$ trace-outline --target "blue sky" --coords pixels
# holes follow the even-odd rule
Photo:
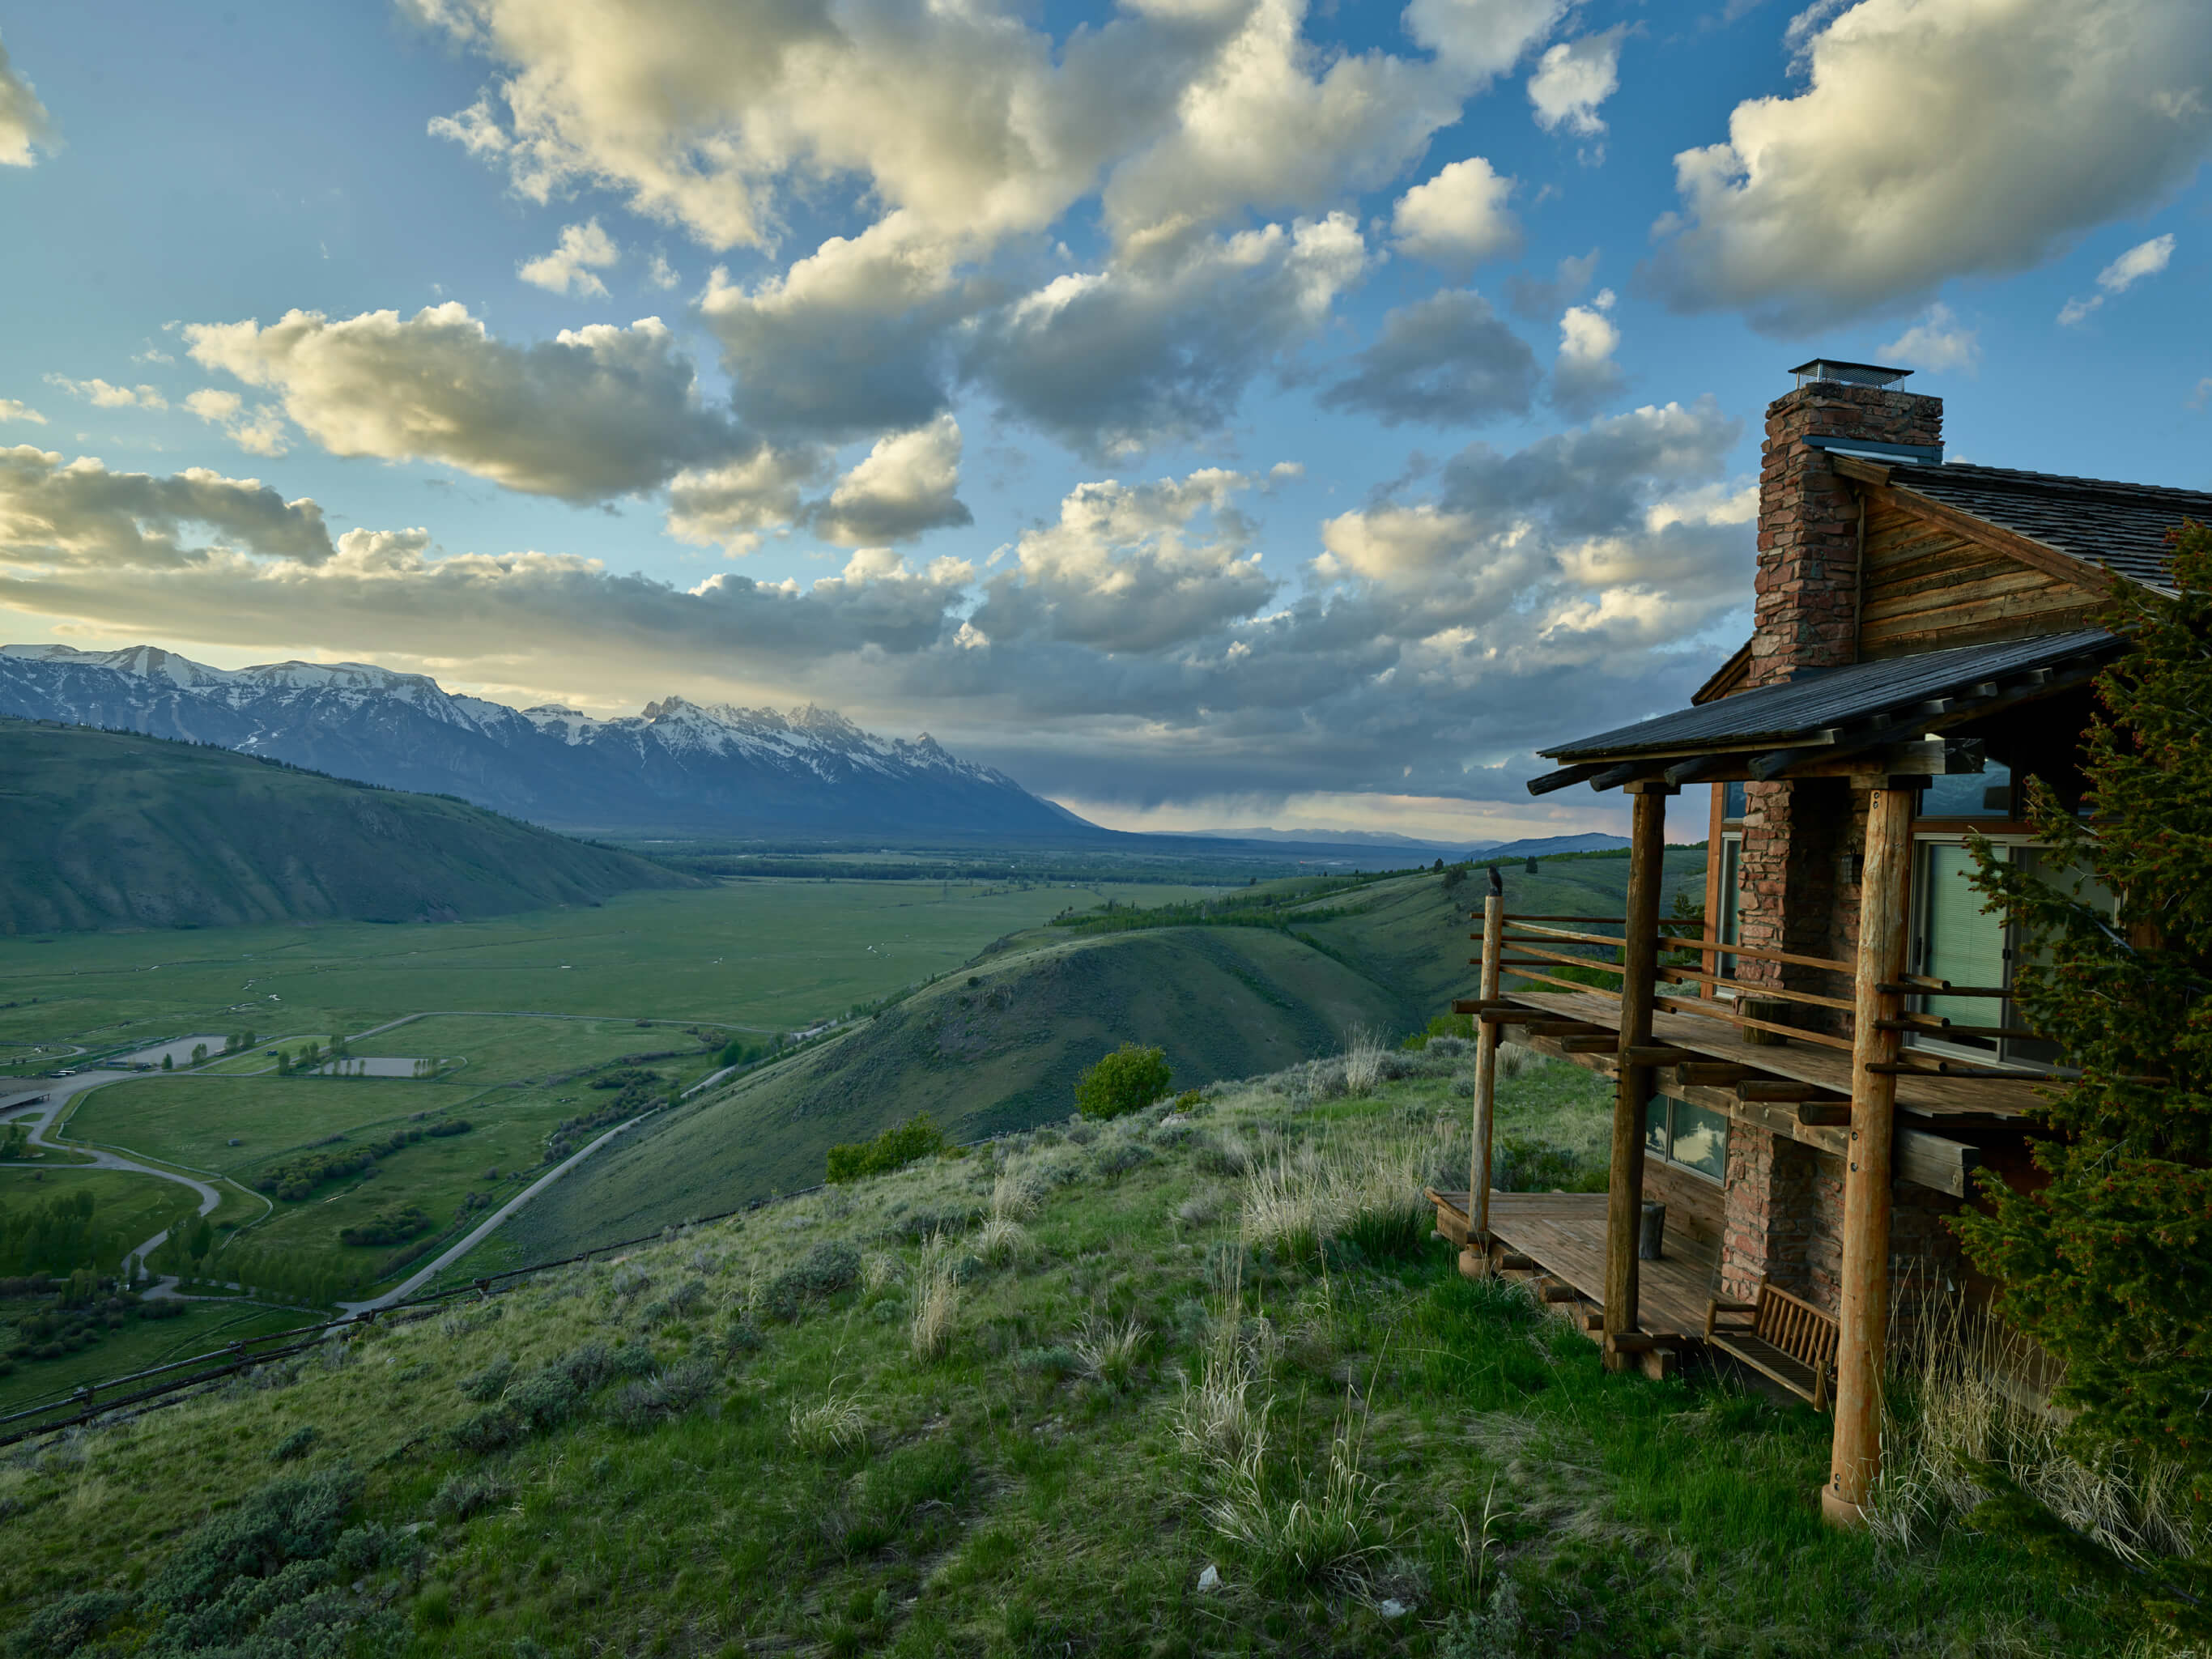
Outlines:
[[[1905,363],[1945,403],[1954,457],[2055,471],[2211,487],[2212,348],[2205,330],[2212,13],[2174,0],[1869,0],[1810,9],[1465,0],[1306,9],[1282,0],[1148,0],[1116,8],[633,0],[405,0],[392,7],[85,3],[0,9],[0,593],[9,639],[100,647],[152,641],[225,666],[293,656],[382,661],[504,700],[629,712],[650,697],[837,706],[878,730],[935,736],[1103,820],[1178,827],[1270,821],[1465,836],[1596,827],[1611,805],[1524,795],[1536,745],[1675,704],[1745,630],[1760,411],[1814,353]]]

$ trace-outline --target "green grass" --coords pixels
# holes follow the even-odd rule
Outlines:
[[[406,1651],[461,1655],[607,1651],[973,1654],[1784,1655],[2120,1653],[2140,1615],[2024,1547],[1954,1529],[1908,1554],[1822,1527],[1814,1499],[1826,1461],[1826,1419],[1713,1382],[1605,1374],[1595,1346],[1517,1293],[1460,1279],[1444,1248],[1384,1226],[1363,1231],[1376,1248],[1274,1255],[1242,1239],[1237,1158],[1307,1146],[1447,1150],[1463,1109],[1441,1077],[1385,1085],[1374,1100],[1310,1102],[1296,1084],[1215,1091],[1192,1132],[1155,1132],[1152,1113],[1101,1128],[1060,1130],[763,1210],[411,1326],[385,1326],[258,1386],[236,1386],[0,1467],[0,1502],[17,1524],[0,1565],[0,1626],[16,1627],[58,1595],[146,1583],[189,1546],[209,1556],[242,1498],[277,1479],[358,1474],[354,1519],[415,1532],[348,1557],[364,1589],[343,1618],[388,1605]],[[1021,1249],[963,1268],[951,1344],[940,1359],[916,1358],[908,1328],[931,1228],[989,1206],[1000,1175],[1026,1214]],[[1188,1442],[1188,1394],[1237,1366],[1247,1420],[1265,1410],[1265,1451],[1232,1479],[1233,1456]],[[794,1417],[827,1404],[856,1414],[858,1434],[794,1433]],[[1138,1333],[1130,1353],[1083,1369],[1108,1327]],[[316,1429],[307,1456],[275,1467],[270,1454]],[[1328,1510],[1326,1527],[1298,1521],[1298,1501]],[[1209,1564],[1225,1587],[1196,1591]]]
[[[100,1052],[124,1050],[194,1030],[255,1029],[356,1033],[408,1013],[484,1011],[710,1022],[760,1033],[805,1027],[957,967],[994,939],[1042,922],[1068,903],[1103,899],[1103,890],[761,879],[690,891],[618,893],[594,908],[540,911],[481,921],[392,926],[349,923],[118,934],[56,934],[0,939],[0,1041],[78,1042]],[[1191,888],[1115,889],[1151,901],[1190,895]]]
[[[316,1322],[321,1316],[301,1310],[276,1309],[226,1298],[193,1301],[182,1316],[161,1321],[129,1321],[94,1346],[53,1359],[21,1361],[0,1382],[0,1413],[27,1408],[78,1388],[220,1349],[233,1342]],[[33,1304],[0,1301],[0,1313],[27,1310]]]
[[[134,1248],[163,1227],[180,1209],[197,1206],[196,1197],[177,1183],[131,1172],[80,1167],[29,1167],[21,1164],[0,1164],[0,1205],[14,1210],[89,1189],[95,1203],[94,1223],[100,1231],[118,1231],[126,1241],[125,1248]]]

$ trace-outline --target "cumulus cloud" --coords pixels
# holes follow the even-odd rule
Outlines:
[[[0,563],[24,568],[118,574],[128,569],[173,570],[217,552],[313,567],[331,558],[333,550],[320,507],[307,498],[289,502],[255,479],[233,479],[201,468],[167,477],[112,472],[92,457],[64,464],[60,454],[26,446],[0,450]]]
[[[1553,370],[1552,395],[1554,404],[1571,416],[1585,416],[1619,393],[1625,382],[1613,355],[1620,342],[1620,331],[1609,315],[1616,298],[1610,289],[1599,291],[1589,306],[1571,306],[1559,319],[1560,340]]]
[[[0,421],[14,421],[42,425],[47,423],[46,416],[34,409],[18,400],[0,398]]]
[[[1106,221],[1123,246],[1178,236],[1224,221],[1244,210],[1293,211],[1328,207],[1346,191],[1382,184],[1416,157],[1433,131],[1457,118],[1463,87],[1459,77],[1434,75],[1428,65],[1377,52],[1340,54],[1329,60],[1303,38],[1304,0],[1250,0],[1237,31],[1212,52],[1176,102],[1173,128],[1115,167],[1103,192]]]
[[[1443,62],[1468,76],[1477,87],[1512,69],[1528,52],[1551,33],[1569,10],[1569,0],[1413,0],[1404,13],[1405,26],[1414,39]]]
[[[2145,277],[2165,271],[2170,261],[2176,238],[2170,233],[2136,245],[2105,267],[2095,278],[2100,292],[2087,298],[2070,299],[2057,315],[2060,325],[2075,325],[2102,307],[2107,298],[2118,296]]]
[[[818,481],[830,469],[830,452],[823,447],[803,445],[781,449],[762,442],[750,453],[717,466],[678,471],[670,482],[667,530],[679,540],[694,544],[718,544],[732,554],[747,554],[760,546],[764,532],[786,530],[805,515],[802,490]]]
[[[262,404],[248,413],[240,395],[221,389],[204,388],[189,394],[183,402],[186,410],[224,431],[241,449],[267,457],[280,457],[288,452],[283,412],[273,404]]]
[[[1249,380],[1322,325],[1337,298],[1366,268],[1366,248],[1350,215],[1210,238],[1160,258],[1059,278],[983,321],[963,360],[963,369],[1013,412],[1089,457],[1125,456],[1164,439],[1197,435],[1222,427]]]
[[[1593,279],[1599,262],[1599,250],[1593,248],[1586,255],[1562,258],[1550,278],[1534,277],[1521,274],[1508,277],[1507,289],[1509,301],[1516,313],[1533,321],[1542,321],[1555,315],[1585,293]]]
[[[1741,307],[1761,329],[1786,333],[1909,303],[1954,276],[2012,272],[2037,264],[2090,227],[2146,208],[2188,177],[2212,143],[2212,23],[2203,8],[2157,0],[2087,0],[2057,7],[2033,0],[1861,0],[1808,33],[1801,57],[1810,85],[1798,95],[1746,100],[1733,111],[1727,140],[1675,157],[1681,210],[1658,222],[1662,244],[1649,274],[1678,310]]]
[[[609,291],[595,270],[612,267],[620,260],[620,248],[594,217],[585,223],[568,225],[562,229],[556,249],[539,258],[518,265],[517,274],[520,279],[553,293],[605,298]]]
[[[1534,353],[1494,313],[1486,300],[1473,290],[1445,290],[1388,313],[1379,340],[1353,360],[1353,371],[1329,386],[1320,397],[1323,406],[1375,413],[1387,426],[1411,421],[1440,425],[1470,425],[1528,410],[1540,372]]]
[[[144,384],[131,386],[112,384],[99,377],[82,381],[57,374],[47,374],[46,382],[103,409],[137,408],[155,410],[167,410],[167,401],[156,387]]]
[[[1485,158],[1471,157],[1444,166],[1432,179],[1407,191],[1394,205],[1392,238],[1397,251],[1456,270],[1466,271],[1482,261],[1511,252],[1519,246],[1521,228],[1504,205],[1516,181],[1498,174]]]
[[[1080,485],[1063,500],[1058,523],[1024,533],[1016,544],[1014,565],[988,580],[984,601],[969,620],[974,634],[995,647],[1025,640],[1075,645],[1110,654],[1153,653],[1206,636],[1252,613],[1271,597],[1278,585],[1261,569],[1261,555],[1246,550],[1254,527],[1231,504],[1255,480],[1240,473],[1210,468],[1183,477],[1131,485],[1109,480]],[[1200,519],[1207,520],[1211,534],[1193,533]]]
[[[35,161],[34,147],[51,150],[53,147],[52,117],[36,95],[30,82],[13,67],[4,45],[0,45],[0,166],[31,167]]]
[[[278,394],[285,414],[332,454],[436,461],[518,490],[577,501],[599,501],[656,488],[688,466],[716,465],[744,447],[727,416],[702,405],[693,368],[659,319],[562,331],[554,340],[525,346],[498,341],[458,301],[402,316],[388,309],[334,320],[318,312],[293,311],[264,329],[255,321],[188,325],[183,331],[195,362]]]
[[[837,483],[815,520],[815,530],[826,540],[854,546],[909,539],[932,529],[972,523],[972,514],[957,497],[963,437],[956,420],[946,413],[923,428],[885,437]]]
[[[1547,132],[1564,129],[1578,137],[1595,137],[1605,133],[1606,125],[1595,112],[1619,88],[1618,60],[1626,25],[1547,48],[1527,85],[1537,124]]]
[[[1876,348],[1880,355],[1901,365],[1932,371],[1959,369],[1972,371],[1978,362],[1979,348],[1977,331],[1962,325],[1947,305],[1937,303],[1930,306],[1913,325],[1895,339]]]

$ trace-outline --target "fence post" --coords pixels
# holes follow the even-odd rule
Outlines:
[[[1486,1254],[1489,1244],[1489,1213],[1492,1182],[1496,1061],[1498,1027],[1490,1020],[1477,1018],[1469,1209],[1469,1249]],[[1494,889],[1485,899],[1479,998],[1486,1006],[1498,999],[1504,919],[1503,896]]]

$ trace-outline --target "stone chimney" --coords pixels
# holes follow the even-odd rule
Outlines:
[[[1746,690],[1791,678],[1798,671],[1842,665],[1855,661],[1859,580],[1858,503],[1854,492],[1833,468],[1831,455],[1836,449],[1878,460],[1923,464],[1941,461],[1942,401],[1893,389],[1911,370],[1817,359],[1793,369],[1799,384],[1768,407],[1762,460],[1753,652]]]

